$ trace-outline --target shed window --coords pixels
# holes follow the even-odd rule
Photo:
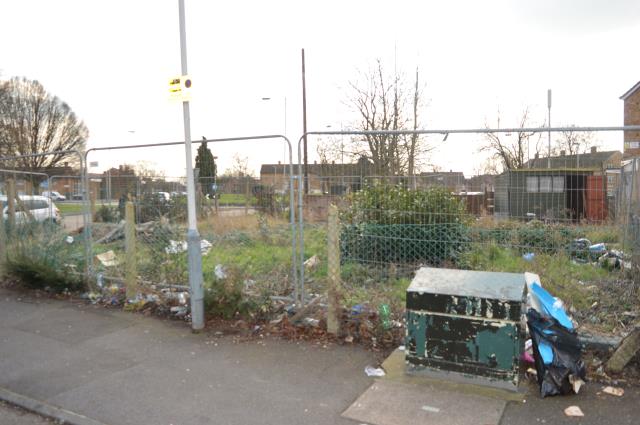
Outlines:
[[[565,181],[564,176],[554,176],[553,179],[553,192],[558,193],[560,193],[564,192],[564,183]]]
[[[550,176],[543,176],[539,177],[539,191],[543,193],[548,193],[552,191],[552,177]]]
[[[529,176],[531,177],[526,177],[526,184],[527,192],[538,192],[538,177],[534,176]]]

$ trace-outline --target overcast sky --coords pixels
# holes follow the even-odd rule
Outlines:
[[[304,46],[307,58],[308,129],[348,128],[355,117],[345,105],[348,84],[379,57],[389,68],[410,74],[419,66],[428,105],[421,111],[424,128],[476,128],[494,120],[499,107],[502,112],[502,126],[515,126],[522,108],[531,107],[534,125],[545,122],[547,88],[553,89],[552,124],[622,125],[622,94],[640,79],[640,0],[436,1],[283,1],[231,1],[185,0],[189,71],[193,79],[192,139],[284,132],[286,99],[286,135],[296,142],[302,131],[300,49]],[[39,80],[52,93],[67,101],[90,129],[89,147],[183,140],[181,104],[168,102],[167,79],[180,73],[178,0],[19,0],[0,0],[0,79],[17,75]],[[430,142],[438,147],[429,161],[470,175],[481,157],[475,154],[481,137],[450,136],[446,142],[434,137]],[[90,160],[100,161],[100,169],[123,162],[152,161],[169,175],[184,174],[184,156],[178,148],[91,155]],[[282,143],[281,142],[226,143],[213,147],[223,169],[228,166],[232,155],[250,156],[250,165],[257,171],[260,163],[282,161]],[[622,134],[600,136],[607,149],[622,149]]]

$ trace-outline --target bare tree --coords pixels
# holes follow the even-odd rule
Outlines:
[[[540,133],[520,131],[515,136],[503,135],[500,133],[487,133],[485,136],[485,143],[479,150],[491,153],[491,158],[499,160],[503,169],[509,170],[523,168],[530,157],[540,153],[542,146]],[[521,128],[531,127],[530,122],[530,114],[528,106],[522,113],[518,127]],[[500,128],[500,111],[498,110],[496,128]],[[485,128],[491,128],[489,124],[485,122]]]
[[[599,146],[600,142],[595,138],[595,133],[590,131],[584,132],[579,132],[571,130],[562,132],[557,137],[554,144],[555,145],[553,150],[556,155],[563,151],[569,155],[574,155],[587,152],[592,147]],[[575,127],[575,125],[571,125],[568,127]]]
[[[248,157],[242,157],[236,153],[233,157],[233,161],[230,168],[225,171],[224,176],[233,177],[252,177],[252,173],[248,165]]]
[[[414,130],[419,128],[419,112],[422,106],[421,89],[419,82],[419,72],[416,68],[415,81],[412,94],[405,87],[405,80],[397,74],[391,77],[386,74],[379,59],[375,68],[366,74],[362,74],[360,81],[350,83],[353,94],[348,103],[354,108],[358,116],[358,120],[355,126],[358,130],[369,131]],[[363,157],[370,160],[376,173],[383,175],[393,175],[414,174],[421,155],[430,150],[423,142],[423,137],[417,134],[407,135],[381,134],[377,135],[367,135],[353,139],[352,156]],[[412,113],[406,113],[410,108]]]
[[[48,93],[38,81],[15,77],[0,83],[0,156],[17,156],[56,151],[83,150],[88,136],[88,129],[76,116],[68,105],[60,99]],[[77,163],[77,156],[72,153],[60,153],[47,156],[24,158],[16,161],[11,165],[32,171],[40,171],[66,162]]]
[[[166,177],[165,172],[157,169],[157,165],[154,161],[141,160],[136,162],[135,166],[133,166],[134,171],[135,175],[145,180],[151,181],[157,179],[163,179]]]

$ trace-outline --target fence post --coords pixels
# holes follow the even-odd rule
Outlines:
[[[128,200],[125,207],[125,273],[126,295],[127,299],[135,298],[137,294],[137,268],[135,242],[136,242],[136,228],[135,221],[134,204]]]
[[[15,204],[16,194],[15,181],[12,179],[7,179],[7,197],[8,219],[8,231],[11,235],[15,226]]]
[[[336,206],[332,204],[329,206],[328,225],[328,251],[327,255],[328,261],[328,303],[327,326],[327,332],[336,335],[339,333],[339,316],[338,312],[340,307],[339,297],[340,291],[340,239],[338,210]]]
[[[5,269],[6,253],[6,223],[3,216],[3,218],[0,222],[0,279],[4,276]],[[4,206],[2,202],[0,202],[0,214],[4,215]]]
[[[95,217],[96,215],[96,200],[97,194],[95,190],[91,192],[91,183],[89,183],[89,187],[88,187],[90,202],[91,217]]]
[[[245,215],[248,215],[249,207],[250,190],[249,189],[250,185],[249,182],[250,178],[246,176],[245,181],[246,181],[245,188]]]

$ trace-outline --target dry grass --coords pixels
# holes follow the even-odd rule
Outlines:
[[[243,214],[235,216],[213,216],[203,219],[198,222],[198,227],[202,233],[212,233],[216,235],[223,235],[239,231],[249,233],[258,231],[260,226],[260,216],[256,214],[246,215]],[[288,222],[279,218],[264,216],[267,226],[272,227],[278,227],[287,226]]]

